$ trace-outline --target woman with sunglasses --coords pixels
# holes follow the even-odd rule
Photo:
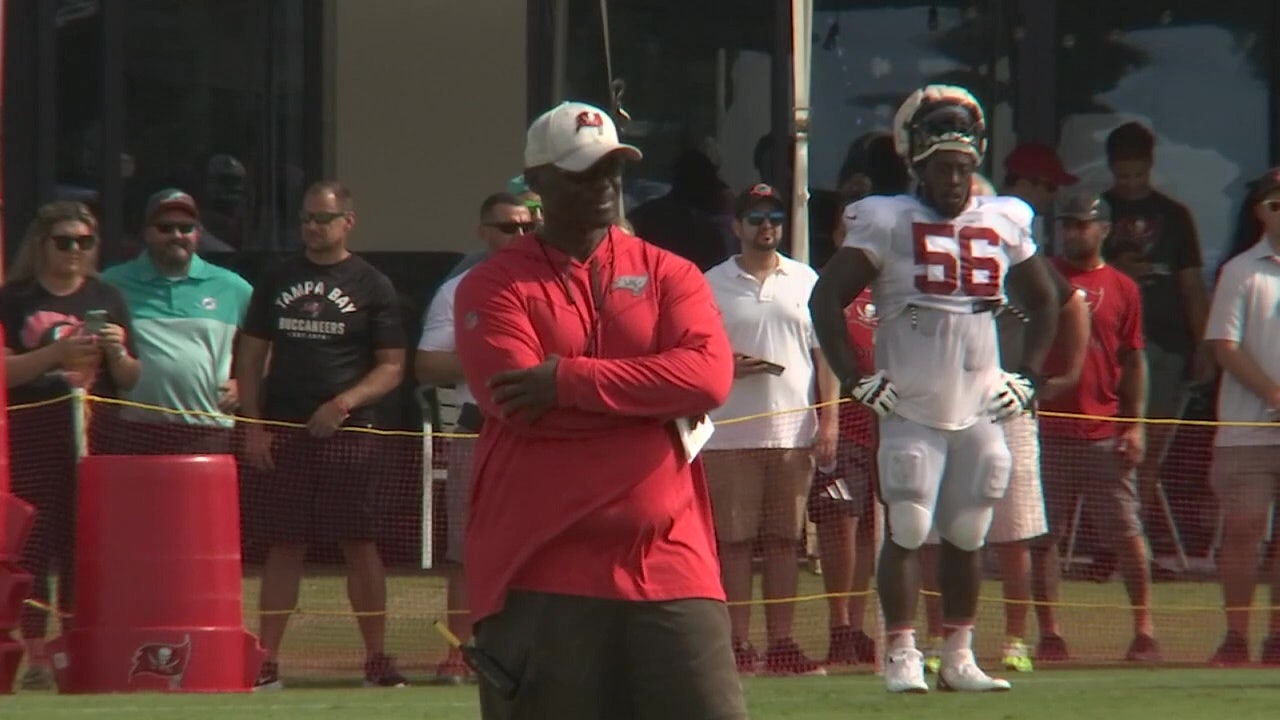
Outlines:
[[[5,364],[9,401],[9,446],[13,494],[37,508],[33,528],[24,548],[23,567],[35,577],[32,599],[49,606],[51,571],[59,571],[58,609],[66,613],[71,607],[77,448],[69,402],[39,403],[67,397],[74,387],[98,397],[115,397],[135,384],[141,371],[129,340],[130,317],[120,292],[97,279],[96,266],[99,242],[97,222],[86,206],[75,202],[56,202],[43,205],[30,225],[0,293],[0,316],[5,338]],[[30,663],[22,687],[37,690],[53,686],[44,644],[50,611],[27,605],[20,621]]]

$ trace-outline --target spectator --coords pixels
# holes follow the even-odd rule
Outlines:
[[[1091,193],[1077,193],[1065,199],[1057,211],[1058,235],[1063,239],[1063,255],[1053,260],[1057,268],[1075,288],[1083,291],[1091,312],[1091,332],[1083,370],[1074,391],[1043,400],[1041,409],[1108,419],[1086,420],[1045,417],[1041,420],[1042,465],[1052,544],[1034,570],[1037,602],[1058,603],[1060,572],[1056,545],[1070,523],[1078,493],[1106,535],[1105,542],[1116,550],[1134,614],[1134,637],[1125,656],[1128,661],[1152,662],[1160,659],[1151,612],[1151,578],[1135,474],[1145,452],[1144,423],[1111,420],[1143,418],[1147,392],[1142,323],[1142,300],[1135,282],[1102,260],[1101,246],[1110,229],[1111,212],[1105,200]],[[1037,659],[1059,662],[1068,658],[1067,647],[1059,631],[1052,605],[1043,605]],[[1069,360],[1059,342],[1046,365],[1049,376],[1063,374]]]
[[[112,436],[130,452],[171,454],[230,453],[232,418],[221,413],[233,413],[238,407],[238,386],[231,376],[234,341],[247,309],[252,287],[239,275],[206,262],[196,253],[201,232],[200,216],[193,197],[173,188],[156,192],[147,202],[143,231],[146,251],[135,259],[104,271],[102,279],[120,290],[130,308],[136,329],[135,340],[144,369],[137,385],[126,395],[127,399],[148,407],[125,406],[120,412],[123,420],[151,424],[145,429],[123,425],[112,430]],[[175,412],[159,412],[156,407]]]
[[[480,412],[473,395],[466,385],[457,354],[454,327],[454,311],[456,290],[470,268],[448,279],[436,293],[428,308],[415,360],[415,373],[418,381],[426,385],[453,386],[455,400],[460,409],[456,427],[458,433],[479,433],[482,425]],[[466,619],[467,603],[464,579],[461,573],[476,439],[455,436],[449,440],[446,490],[447,560],[453,564],[448,570],[447,606],[449,629],[460,638],[468,637],[470,624]],[[511,194],[499,193],[486,198],[480,208],[481,225],[478,233],[485,245],[482,258],[503,248],[513,239],[533,231],[525,206]],[[436,668],[436,680],[442,684],[454,684],[471,680],[472,676],[459,651],[451,648],[446,659]]]
[[[817,467],[807,502],[809,519],[816,527],[819,557],[828,605],[829,638],[826,665],[847,665],[875,662],[875,641],[862,629],[875,561],[875,500],[871,482],[875,474],[877,431],[874,413],[856,402],[838,405],[839,435],[834,466]],[[867,288],[845,310],[849,336],[859,368],[874,371],[874,333],[877,319],[871,291]]]
[[[96,261],[100,244],[96,219],[82,203],[62,201],[43,205],[30,224],[0,294],[0,318],[5,334],[5,363],[9,408],[9,464],[13,494],[36,508],[33,527],[23,550],[22,567],[36,578],[31,597],[47,606],[50,602],[50,575],[56,568],[59,579],[58,604],[61,611],[70,613],[73,591],[76,463],[83,449],[73,430],[71,413],[81,408],[56,401],[78,387],[98,397],[114,398],[137,382],[141,369],[135,357],[129,312],[119,292],[96,277]],[[28,669],[22,680],[23,689],[46,689],[52,686],[50,659],[44,645],[48,614],[45,609],[23,605],[20,630],[27,647]],[[109,406],[93,407],[93,423]]]
[[[911,180],[909,171],[894,149],[892,135],[887,132],[868,132],[858,137],[851,143],[838,173],[837,188],[841,204],[837,225],[842,221],[844,206],[869,195],[894,195],[906,193],[910,189]]]
[[[500,248],[505,246],[513,237],[533,232],[537,226],[527,204],[511,193],[496,193],[486,198],[482,204],[480,223],[476,232],[483,245],[482,248],[466,255],[445,277],[446,282],[459,276]]]
[[[508,183],[507,192],[515,196],[527,207],[531,214],[532,220],[536,227],[540,228],[544,221],[543,207],[540,195],[530,189],[523,173],[512,178]]]
[[[812,407],[815,382],[822,402],[835,403],[839,387],[819,350],[806,302],[818,277],[811,268],[778,253],[787,216],[783,200],[772,187],[759,183],[741,194],[735,204],[735,229],[743,251],[706,272],[735,356],[735,382],[727,402],[711,414],[714,421],[755,416],[755,421],[721,426],[708,443],[705,458],[721,558],[721,573],[730,608],[735,658],[739,672],[753,673],[760,659],[749,642],[752,588],[752,544],[759,536],[764,555],[763,596],[769,601],[796,597],[798,589],[797,544],[804,530],[804,510],[816,459],[823,467],[834,463],[838,432],[838,411],[834,404],[825,406],[820,415],[811,409],[798,414],[769,414]],[[768,642],[762,664],[770,675],[826,674],[821,665],[807,658],[793,638],[794,603],[773,601],[764,607]]]
[[[1076,185],[1080,178],[1067,172],[1062,161],[1054,149],[1047,145],[1035,142],[1025,142],[1017,145],[1005,159],[1004,194],[1018,197],[1028,203],[1036,212],[1037,216],[1033,227],[1035,235],[1047,256],[1057,255],[1056,249],[1050,241],[1049,229],[1044,221],[1046,217],[1051,217],[1055,199],[1059,189]]]
[[[1268,521],[1268,510],[1276,500],[1280,479],[1280,364],[1280,167],[1257,180],[1247,201],[1263,228],[1263,240],[1237,255],[1223,266],[1210,311],[1206,335],[1224,372],[1218,399],[1218,421],[1272,424],[1268,427],[1218,427],[1211,478],[1224,516],[1222,544],[1217,553],[1226,610],[1227,634],[1212,660],[1218,665],[1237,665],[1249,662],[1249,618],[1259,565],[1266,565],[1260,549]],[[1272,609],[1268,633],[1260,648],[1263,665],[1280,666],[1280,562],[1270,562]]]
[[[718,176],[718,168],[699,150],[685,150],[677,159],[672,170],[672,183],[670,193],[642,204],[627,214],[640,236],[654,244],[689,260],[705,271],[718,264],[734,251],[737,242],[723,220],[730,214],[726,194],[729,188]]]
[[[725,400],[732,379],[732,355],[707,284],[692,264],[616,228],[623,162],[641,158],[638,149],[620,143],[607,111],[580,103],[563,103],[539,117],[529,129],[525,154],[526,178],[546,203],[546,222],[540,234],[517,237],[506,250],[474,268],[458,286],[455,310],[458,358],[484,417],[478,445],[464,563],[478,648],[513,675],[521,692],[509,698],[487,681],[479,686],[483,719],[519,718],[740,720],[747,717],[733,660],[723,591],[718,580],[711,511],[700,461],[688,462],[672,426],[702,415]]]
[[[815,524],[825,589],[828,596],[829,643],[826,665],[875,662],[875,642],[862,628],[875,560],[875,501],[872,481],[876,474],[875,455],[878,434],[874,413],[859,403],[842,403],[839,407],[839,436],[836,467],[829,473],[818,467],[808,499],[809,519]],[[893,148],[892,136],[887,133],[868,133],[853,141],[837,182],[842,204],[852,203],[868,195],[896,195],[906,192],[911,181],[906,166]],[[860,372],[874,373],[874,333],[877,317],[869,287],[844,309],[848,331]],[[839,243],[843,238],[843,206],[833,234]]]
[[[1189,375],[1196,382],[1212,381],[1214,373],[1211,354],[1206,347],[1199,347],[1209,302],[1204,285],[1201,248],[1192,216],[1187,208],[1151,186],[1155,139],[1149,130],[1134,121],[1113,129],[1106,141],[1106,155],[1114,181],[1112,188],[1103,194],[1113,213],[1112,231],[1104,246],[1104,258],[1139,284],[1145,314],[1143,321],[1150,384],[1148,418],[1179,418],[1187,395],[1184,382]],[[1151,497],[1159,482],[1159,468],[1173,434],[1172,425],[1154,424],[1147,430],[1148,451],[1139,472],[1139,486],[1145,497]]]
[[[254,290],[239,345],[237,364],[243,416],[307,425],[305,431],[277,432],[260,423],[247,423],[244,452],[247,464],[271,477],[262,511],[268,519],[268,548],[260,590],[261,642],[267,653],[256,687],[267,690],[281,688],[278,654],[290,612],[296,606],[308,541],[315,539],[337,539],[346,560],[349,596],[366,649],[365,686],[404,686],[406,682],[384,651],[386,592],[384,569],[375,541],[382,497],[376,436],[357,430],[374,426],[374,405],[402,381],[406,344],[395,291],[389,279],[347,248],[349,236],[357,221],[351,192],[337,181],[321,181],[306,190],[301,217],[304,252],[265,272]],[[269,353],[272,360],[264,378]]]

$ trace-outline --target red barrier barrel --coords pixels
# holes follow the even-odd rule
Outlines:
[[[263,658],[255,637],[243,629],[238,482],[235,459],[228,455],[193,456],[88,456],[80,464],[77,525],[76,574],[73,629],[51,647],[59,689],[68,693],[123,692],[145,690],[200,692],[241,692],[251,690]]]
[[[7,387],[4,370],[4,365],[0,362],[0,694],[12,694],[15,677],[24,652],[23,643],[11,635],[18,628],[21,610],[33,584],[33,578],[19,566],[23,547],[32,526],[35,509],[10,493],[10,459],[9,455]],[[3,343],[3,329],[0,327],[0,343]],[[3,4],[0,2],[0,20],[3,15]]]

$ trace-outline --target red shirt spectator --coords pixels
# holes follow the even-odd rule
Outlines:
[[[671,420],[703,414],[725,401],[732,379],[733,355],[707,283],[694,265],[614,227],[586,263],[526,235],[471,270],[458,288],[455,310],[457,347],[466,380],[486,418],[476,448],[474,487],[464,555],[474,621],[499,612],[510,589],[621,600],[656,601],[690,598],[723,599],[709,497],[700,462],[687,463]],[[557,404],[533,424],[503,418],[487,382],[498,372],[535,367],[553,355],[560,357],[556,374]]]
[[[1062,258],[1053,258],[1054,264],[1074,287],[1084,291],[1091,314],[1091,334],[1077,390],[1041,403],[1042,410],[1110,418],[1119,416],[1119,392],[1122,369],[1120,358],[1128,351],[1142,350],[1144,346],[1141,297],[1137,284],[1125,274],[1106,264],[1090,270],[1080,270]],[[1040,420],[1042,434],[1094,440],[1110,438],[1119,434],[1127,426],[1115,422],[1044,417]],[[1067,359],[1056,343],[1045,365],[1045,376],[1052,377],[1064,372]]]
[[[870,289],[866,288],[845,309],[845,314],[850,343],[854,351],[858,373],[864,377],[875,373],[874,342],[874,334],[877,323],[877,317]],[[846,402],[840,406],[840,427],[842,440],[853,442],[862,447],[873,448],[877,445],[877,422],[874,412],[860,403]]]

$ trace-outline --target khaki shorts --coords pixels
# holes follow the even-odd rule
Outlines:
[[[1241,518],[1265,516],[1280,487],[1280,446],[1227,446],[1215,447],[1211,473],[1211,485],[1227,518]]]
[[[811,450],[807,448],[764,448],[750,449],[706,451],[703,457],[718,540],[723,543],[751,542],[759,535],[782,539],[800,540],[804,528],[806,505],[814,468]]]
[[[1107,540],[1115,542],[1143,534],[1136,472],[1132,469],[1126,470],[1116,449],[1116,439],[1092,440],[1044,436],[1040,440],[1044,497],[1050,521],[1051,538],[1060,539],[1068,533],[1078,496],[1084,498],[1083,513],[1091,518],[1095,527],[1107,534]]]
[[[478,623],[475,644],[502,666],[517,685],[514,697],[503,697],[484,679],[480,685],[481,718],[490,720],[746,720],[747,714],[731,645],[727,606],[721,601],[690,599],[661,602],[631,602],[512,590],[500,612]]]

